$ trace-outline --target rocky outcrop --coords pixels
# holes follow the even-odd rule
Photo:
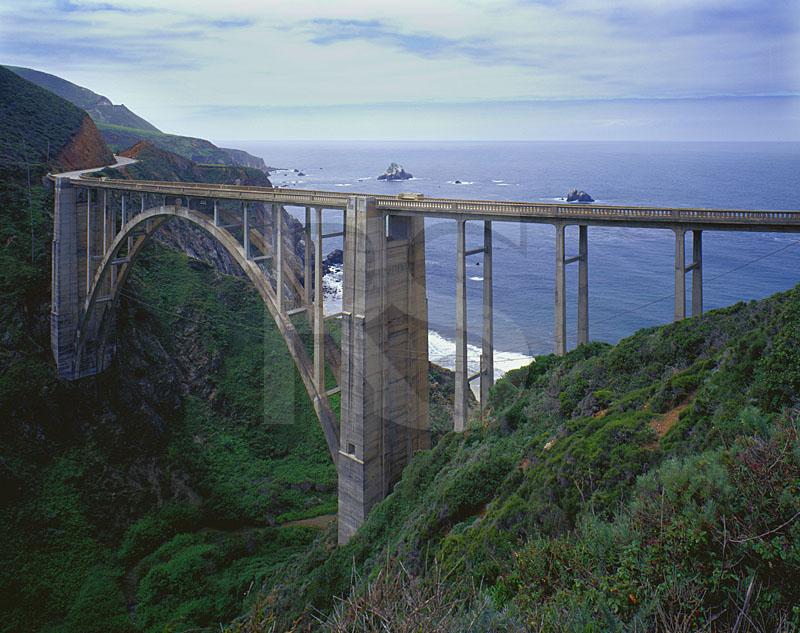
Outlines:
[[[392,162],[383,174],[382,174],[376,179],[381,180],[392,181],[405,180],[413,178],[412,174],[405,171],[402,165]]]
[[[582,190],[574,189],[565,196],[565,200],[568,202],[595,202],[591,195]]]
[[[113,155],[106,145],[103,139],[91,118],[86,114],[77,132],[60,153],[57,158],[57,162],[67,170],[85,169],[113,164],[115,160]]]

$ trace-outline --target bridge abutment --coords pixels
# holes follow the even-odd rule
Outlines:
[[[51,347],[59,375],[63,378],[73,380],[103,372],[109,365],[113,355],[113,345],[106,345],[100,337],[99,318],[97,311],[84,314],[87,295],[91,289],[98,262],[102,259],[112,223],[106,194],[102,196],[102,207],[96,191],[93,197],[90,188],[80,191],[65,178],[57,178],[55,184],[54,234],[52,243],[51,298]],[[112,318],[105,324],[107,333],[115,326]],[[108,281],[97,289],[101,293],[108,290]],[[83,332],[83,346],[78,346],[78,338]],[[98,209],[103,214],[98,218]]]
[[[339,501],[339,543],[345,543],[364,521],[370,509],[388,494],[414,452],[431,446],[428,419],[427,302],[425,290],[424,226],[422,218],[388,217],[376,209],[374,198],[350,198],[346,214],[342,333],[341,403],[340,450],[338,459]]]

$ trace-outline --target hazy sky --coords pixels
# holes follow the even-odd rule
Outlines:
[[[239,0],[0,0],[0,62],[48,71],[121,102],[165,131],[222,139],[621,139],[800,140],[800,0],[404,0],[372,2],[348,0],[243,1]]]

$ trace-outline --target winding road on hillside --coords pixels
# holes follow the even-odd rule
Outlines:
[[[78,178],[85,174],[94,173],[107,168],[119,168],[138,162],[137,159],[116,155],[114,155],[116,162],[115,164],[102,166],[98,167],[54,174],[52,176],[57,177]]]

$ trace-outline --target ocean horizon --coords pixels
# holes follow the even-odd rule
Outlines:
[[[514,201],[555,201],[574,188],[585,190],[599,203],[680,207],[787,210],[798,208],[797,175],[800,171],[800,142],[627,142],[350,141],[219,141],[223,145],[243,149],[261,157],[274,169],[270,176],[274,186],[371,193],[419,192],[427,196]],[[673,319],[674,237],[669,230],[589,227],[589,292],[590,340],[614,343],[644,327],[668,323]],[[495,346],[498,375],[553,350],[554,231],[551,225],[494,222],[494,264]],[[764,297],[796,285],[800,251],[797,236],[785,234],[704,231],[704,310],[709,310]],[[429,303],[429,351],[431,361],[452,369],[455,355],[455,232],[452,220],[426,220],[427,287]],[[481,257],[476,255],[468,260],[468,335],[471,371],[478,370],[481,327]],[[567,266],[568,346],[575,347],[577,299],[577,266]],[[415,176],[411,181],[389,182],[376,180],[392,161],[398,163]],[[467,222],[467,248],[482,244],[482,222]],[[329,276],[327,311],[336,311],[340,275]],[[577,250],[577,227],[567,228],[567,255]],[[336,240],[326,240],[324,253],[342,246]],[[335,225],[340,214],[330,211],[324,220]],[[302,221],[302,209],[288,209]]]

